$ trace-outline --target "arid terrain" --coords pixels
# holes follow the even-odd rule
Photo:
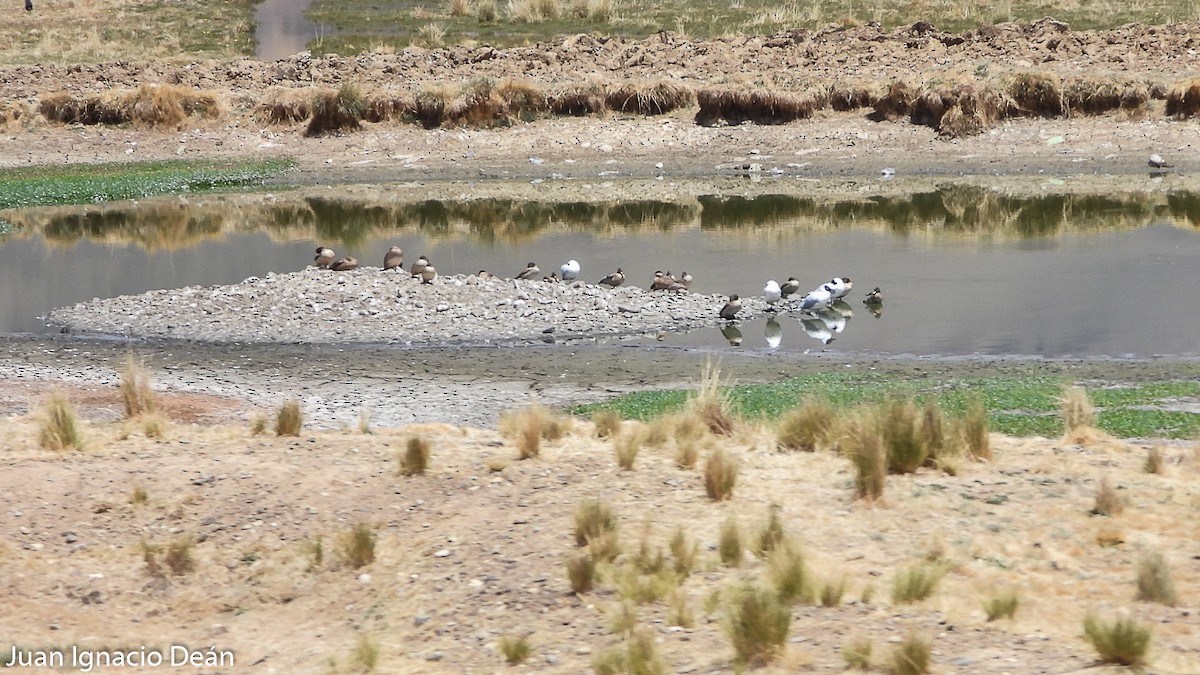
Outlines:
[[[272,364],[280,381],[304,390],[310,425],[296,438],[250,433],[248,416],[275,408],[270,368],[240,384],[237,356],[190,359],[160,379],[166,430],[150,439],[144,425],[122,421],[116,387],[87,351],[63,340],[5,343],[0,452],[0,649],[164,649],[172,644],[235,651],[236,665],[202,672],[333,673],[587,672],[596,656],[622,643],[614,621],[621,603],[611,575],[586,594],[572,594],[564,565],[576,552],[572,518],[581,501],[599,497],[617,512],[625,562],[635,557],[644,531],[651,547],[665,547],[677,527],[699,544],[698,563],[673,602],[693,616],[684,628],[663,599],[636,609],[669,673],[717,673],[735,668],[720,592],[766,572],[751,543],[774,503],[819,583],[847,580],[841,603],[796,605],[785,651],[766,672],[841,672],[848,641],[869,639],[878,665],[911,632],[931,641],[933,673],[1106,673],[1082,635],[1084,615],[1132,616],[1153,627],[1153,672],[1200,673],[1200,520],[1200,462],[1194,442],[992,438],[993,462],[961,461],[953,475],[930,469],[888,479],[882,501],[855,501],[852,463],[832,451],[778,453],[772,430],[750,422],[701,444],[738,456],[742,468],[731,501],[709,501],[700,471],[675,465],[675,441],[643,448],[631,472],[618,468],[613,447],[581,419],[564,439],[544,443],[540,458],[518,461],[515,440],[484,424],[504,409],[539,400],[554,405],[687,380],[675,360],[656,373],[652,356],[611,390],[591,381],[483,377],[464,363],[427,375],[418,352],[407,353],[397,388],[365,368],[345,377],[394,397],[393,408],[428,405],[451,423],[332,430],[364,402],[349,386],[329,394],[330,377],[297,352]],[[609,177],[675,178],[696,177],[729,187],[732,179],[810,181],[834,192],[869,190],[886,167],[904,179],[1040,175],[1106,190],[1162,154],[1164,179],[1192,188],[1200,171],[1200,120],[1166,113],[1166,93],[1200,75],[1197,23],[1080,32],[1045,21],[953,34],[919,26],[887,33],[872,26],[695,43],[667,32],[640,42],[577,37],[528,48],[465,47],[259,62],[250,59],[0,67],[1,166],[181,158],[292,157],[300,167],[281,181],[355,191],[354,183],[402,183],[406,192],[438,191],[442,197],[550,191],[595,194]],[[660,116],[608,110],[584,117],[548,116],[491,129],[368,120],[361,131],[305,137],[305,121],[269,122],[256,115],[272,87],[301,91],[351,82],[413,98],[426,86],[480,77],[528,81],[543,89],[666,80],[690,88],[770,88],[794,93],[845,82],[879,93],[902,77],[924,93],[952,86],[1007,87],[1014,76],[1031,72],[1117,83],[1146,93],[1136,106],[1099,114],[1026,112],[994,120],[978,134],[952,138],[906,115],[880,122],[870,105],[840,111],[831,104],[788,124],[697,125],[695,101]],[[212,94],[219,110],[171,125],[88,125],[47,120],[40,101],[57,92],[74,101],[159,83]],[[37,409],[53,386],[66,387],[85,420],[86,449],[54,453],[38,448]],[[1155,550],[1164,555],[1179,596],[1178,606],[1135,601],[1138,561]],[[931,598],[912,605],[891,599],[896,572],[922,561],[945,573]],[[360,522],[377,535],[374,561],[356,568],[339,555],[344,536]],[[732,516],[748,539],[741,566],[722,566],[716,548],[722,523]],[[400,476],[397,455],[415,435],[431,443],[432,456],[425,476]],[[1009,591],[1021,598],[1015,618],[988,622],[981,603]],[[1092,515],[1098,484],[1107,476],[1125,509],[1115,516]],[[533,646],[527,662],[508,667],[498,645],[504,637],[523,637]],[[165,546],[191,540],[192,565],[165,562]],[[549,372],[587,357],[571,351],[528,367]],[[750,369],[756,381],[787,374],[793,367],[764,362]],[[1165,457],[1162,474],[1142,470],[1152,446]],[[188,349],[177,344],[154,352],[162,362]],[[473,400],[454,393],[472,386],[489,390]],[[614,372],[626,364],[609,350]]]

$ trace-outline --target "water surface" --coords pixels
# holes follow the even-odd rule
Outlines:
[[[12,219],[26,226],[25,232],[0,238],[0,288],[21,290],[0,295],[0,333],[46,331],[40,316],[55,306],[158,288],[235,283],[247,277],[302,268],[319,242],[377,267],[390,244],[403,246],[409,260],[426,253],[443,273],[469,273],[484,269],[509,277],[533,260],[548,272],[569,258],[579,259],[590,282],[622,266],[633,285],[648,286],[655,270],[688,271],[695,277],[694,292],[757,295],[769,278],[798,277],[807,289],[836,276],[849,276],[856,284],[842,313],[819,320],[784,312],[768,325],[767,319],[665,337],[665,343],[746,350],[824,350],[924,355],[1200,356],[1200,295],[1194,293],[1200,256],[1200,199],[1186,193],[1124,199],[1108,196],[1053,196],[1019,199],[954,188],[896,198],[823,203],[785,195],[748,199],[712,195],[692,202],[541,203],[504,200],[430,201],[398,206],[309,198],[241,211],[216,199],[197,206],[168,199],[129,204],[25,212]],[[877,317],[860,302],[864,293],[881,286],[886,299]]]

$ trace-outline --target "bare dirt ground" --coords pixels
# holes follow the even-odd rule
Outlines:
[[[89,449],[60,455],[39,450],[32,415],[3,421],[6,448],[0,480],[0,566],[5,606],[0,632],[21,648],[164,649],[173,644],[234,651],[235,667],[204,672],[362,672],[353,654],[363,636],[378,647],[377,673],[587,672],[593,656],[620,643],[610,624],[618,599],[610,578],[580,597],[571,593],[563,565],[577,550],[572,536],[573,510],[586,498],[602,498],[616,509],[626,555],[634,553],[647,526],[651,544],[662,547],[678,525],[700,544],[698,569],[680,586],[695,623],[687,628],[671,625],[666,602],[649,602],[636,609],[670,672],[728,672],[733,656],[712,593],[764,573],[764,564],[747,551],[741,568],[723,567],[715,550],[719,526],[732,515],[752,538],[775,503],[817,580],[847,579],[846,594],[839,606],[797,605],[785,653],[767,672],[841,672],[841,647],[852,638],[869,638],[879,662],[912,630],[932,641],[934,673],[1103,673],[1080,633],[1084,613],[1129,614],[1152,626],[1154,673],[1191,673],[1200,669],[1196,508],[1200,505],[1200,465],[1190,444],[1161,445],[1167,467],[1161,476],[1141,471],[1149,445],[1099,441],[1083,446],[1047,439],[993,438],[993,463],[964,462],[957,477],[930,471],[888,479],[885,499],[873,506],[853,501],[851,463],[829,452],[780,454],[769,431],[750,426],[707,442],[736,453],[742,466],[732,501],[713,504],[705,495],[701,474],[675,466],[672,443],[643,450],[632,472],[618,469],[611,442],[593,438],[591,423],[577,422],[570,436],[544,446],[541,458],[517,462],[514,442],[486,429],[427,424],[388,430],[302,433],[299,438],[252,437],[246,427],[173,422],[162,439],[145,439],[135,424],[88,422]],[[1134,600],[1136,562],[1149,549],[1165,554],[1181,601],[1177,608]],[[908,606],[891,601],[890,588],[896,571],[923,560],[939,562],[947,572],[931,599]],[[194,571],[154,574],[143,560],[142,542],[157,545],[193,537]],[[375,561],[357,570],[344,564],[337,553],[341,536],[357,523],[368,523],[378,535]],[[433,452],[428,476],[398,476],[396,455],[413,434],[431,441]],[[1098,480],[1109,477],[1127,507],[1116,517],[1090,516]],[[1012,589],[1022,601],[1015,619],[987,623],[981,601]],[[534,647],[527,663],[507,669],[496,645],[502,637],[526,635]],[[322,540],[325,558],[315,564],[311,545]],[[147,502],[133,501],[134,488],[145,490]]]

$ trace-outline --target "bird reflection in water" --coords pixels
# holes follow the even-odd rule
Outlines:
[[[782,339],[782,328],[774,316],[767,318],[765,330],[765,339],[767,344],[770,349],[775,349],[780,346]]]
[[[743,334],[738,326],[734,323],[729,323],[721,327],[721,335],[728,341],[730,345],[736,347],[741,345],[744,339]]]
[[[814,316],[809,318],[801,318],[800,321],[806,333],[812,338],[824,344],[830,344],[835,338],[834,333],[824,321]]]

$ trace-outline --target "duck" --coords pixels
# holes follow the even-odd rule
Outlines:
[[[571,259],[560,266],[559,275],[563,281],[572,281],[578,278],[580,271],[580,265],[577,260]]]
[[[425,255],[421,255],[413,264],[410,269],[411,278],[423,278],[422,275],[426,267],[430,265],[430,261]]]
[[[773,279],[768,281],[763,290],[764,299],[767,303],[771,312],[775,309],[774,305],[782,298],[781,286]]]
[[[681,275],[676,281],[686,290],[690,290],[693,280],[693,276],[686,271],[683,271]]]
[[[335,271],[349,271],[357,268],[359,264],[356,258],[348,255],[347,257],[339,259],[328,265],[328,269]]]
[[[785,298],[799,291],[801,286],[799,280],[794,277],[789,277],[785,283],[780,286],[781,296]]]
[[[878,286],[864,296],[863,303],[867,305],[882,305],[883,299],[881,290]]]
[[[391,246],[385,254],[383,265],[383,270],[399,269],[403,272],[403,252],[400,246]]]
[[[849,277],[836,277],[823,286],[827,287],[833,295],[833,299],[841,298],[847,295],[854,286]]]
[[[437,275],[436,268],[432,265],[426,264],[423,268],[420,274],[421,278],[423,284],[432,284]]]
[[[476,275],[477,278],[481,280],[490,280],[495,278],[494,275],[486,270],[481,269]]]
[[[827,283],[821,287],[810,292],[801,300],[800,309],[803,311],[815,311],[821,308],[828,307],[833,301],[833,293]]]
[[[549,283],[557,283],[559,280],[557,273],[553,272],[551,274],[543,277],[542,281]]]
[[[316,255],[314,258],[314,266],[321,268],[327,268],[335,259],[336,255],[332,248],[324,247],[318,247],[315,249]]]
[[[656,271],[654,277],[650,290],[670,290],[676,283],[676,282],[669,272]]]
[[[540,268],[533,262],[529,262],[526,268],[516,275],[515,279],[522,280],[536,280],[541,273]]]
[[[720,318],[732,321],[736,319],[736,314],[743,308],[738,294],[732,294],[726,304],[720,309],[719,314]]]
[[[615,288],[620,286],[624,283],[626,278],[622,268],[618,267],[617,271],[606,276],[599,281],[597,285],[606,285]]]

